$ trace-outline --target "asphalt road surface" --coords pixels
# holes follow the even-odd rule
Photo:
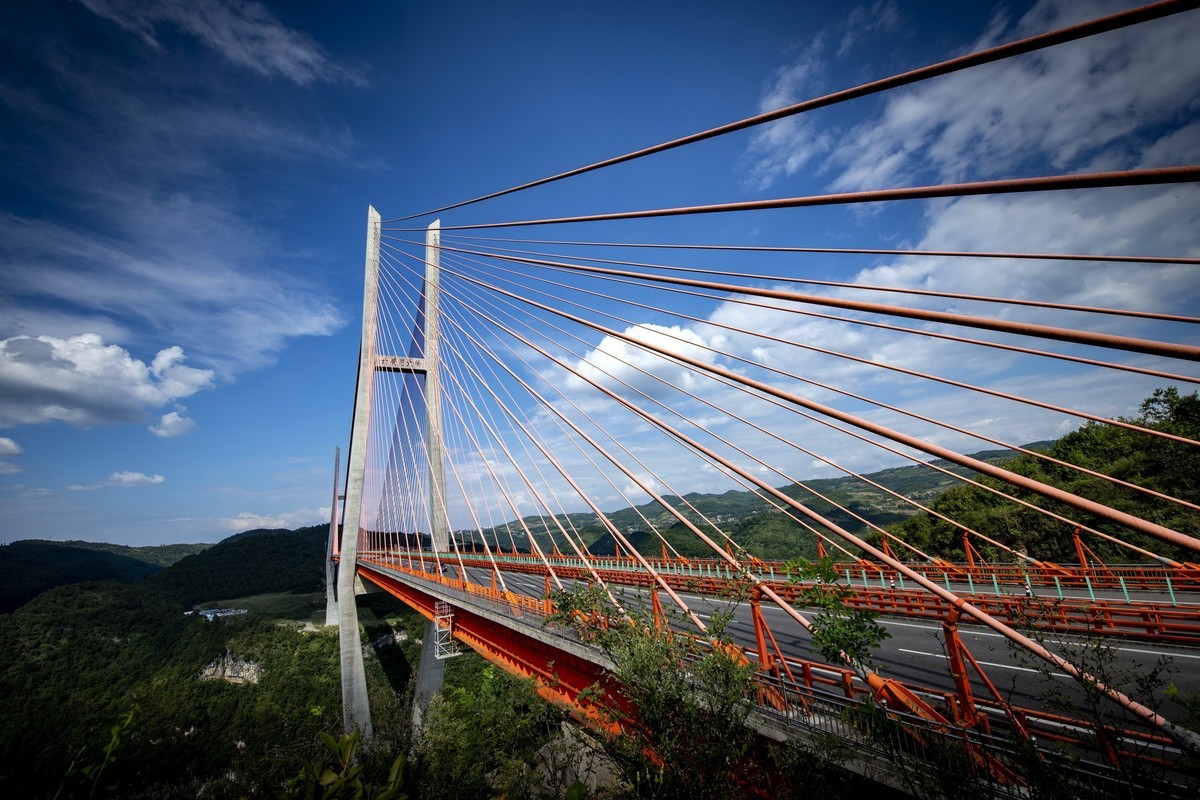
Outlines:
[[[1085,699],[1077,680],[1019,647],[1000,634],[977,624],[960,624],[960,637],[1005,699],[1018,706],[1056,710],[1055,702],[1078,704]],[[881,676],[937,691],[955,691],[944,650],[940,623],[927,620],[879,617],[890,636],[873,655],[872,662]],[[1157,696],[1163,703],[1160,713],[1177,720],[1183,710],[1174,699],[1200,692],[1200,648],[1112,639],[1104,649],[1107,674],[1124,678],[1116,686],[1136,695],[1132,683],[1162,663],[1164,682]],[[812,647],[811,636],[781,609],[765,601],[760,607],[780,647],[788,657],[822,662],[826,661]],[[727,629],[731,640],[752,650],[756,648],[750,605],[680,592],[686,603],[707,623],[714,611],[733,609],[734,616]],[[1095,663],[1095,646],[1076,637],[1048,634],[1044,644],[1064,658],[1086,668]],[[504,579],[510,590],[536,597],[544,594],[544,577],[505,571]],[[648,592],[634,587],[622,587],[613,590],[628,607],[649,608]],[[483,570],[467,569],[475,583],[490,584],[490,574]],[[971,671],[973,689],[981,698],[990,696],[982,681]],[[800,608],[800,612],[811,619],[817,610]],[[448,567],[447,576],[457,578],[457,568]],[[671,605],[665,593],[660,596],[665,609]],[[1168,683],[1179,692],[1163,692]]]

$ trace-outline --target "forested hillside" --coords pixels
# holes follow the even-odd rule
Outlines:
[[[211,622],[183,611],[194,603],[269,592],[320,591],[326,527],[295,531],[268,531],[233,538],[193,555],[137,584],[87,582],[52,588],[12,614],[0,615],[0,696],[5,700],[0,722],[0,798],[89,796],[91,785],[81,769],[103,763],[103,749],[115,734],[121,756],[106,768],[96,796],[167,798],[273,796],[319,748],[318,732],[338,730],[340,715],[337,633],[302,629],[253,614]],[[203,670],[225,656],[255,666],[255,682],[240,685],[222,680],[200,680]],[[112,554],[68,548],[69,553]]]
[[[1200,450],[1192,446],[1113,426],[1089,423],[1050,445],[1048,455],[1196,504],[1200,502]],[[1043,560],[1076,562],[1071,535],[1074,526],[1058,522],[977,487],[963,486],[943,493],[930,507],[984,534],[1005,540]],[[1193,536],[1200,536],[1200,512],[1064,467],[1023,455],[1003,463],[1010,470]],[[1142,403],[1139,416],[1131,420],[1141,426],[1195,440],[1200,439],[1200,400],[1196,393],[1181,395],[1174,387],[1157,391]],[[932,554],[962,559],[961,531],[934,517],[922,513],[894,527],[895,534]],[[1083,521],[1088,525],[1166,556],[1183,557],[1175,548],[1100,519],[1087,519],[1059,504],[1028,492],[1017,491],[989,478],[980,482],[1037,506]],[[1102,556],[1118,562],[1137,559],[1128,549],[1089,536],[1088,545]]]
[[[320,736],[341,734],[340,666],[337,631],[279,619],[277,610],[302,608],[322,586],[326,527],[293,531],[253,531],[230,538],[135,585],[90,582],[56,587],[0,620],[0,799],[109,798],[156,800],[354,796],[350,791],[323,796],[317,783],[329,780],[330,753]],[[542,745],[558,732],[562,717],[531,690],[470,653],[447,663],[446,697],[429,710],[425,738],[411,742],[410,680],[419,656],[422,619],[387,594],[360,597],[360,615],[370,646],[366,665],[375,737],[372,747],[358,749],[358,764],[369,783],[384,784],[396,755],[408,755],[404,795],[414,800],[485,797],[498,786],[510,797],[530,797],[529,765]],[[208,622],[185,608],[243,596],[250,613]]]
[[[153,573],[159,571],[161,567],[122,553],[76,547],[73,543],[63,543],[25,539],[0,547],[0,614],[13,611],[54,586],[85,581],[107,581],[136,582]]]
[[[213,547],[213,543],[184,543],[143,546],[130,546],[78,540],[68,540],[56,543],[82,549],[113,553],[129,557],[162,568],[173,565],[183,558]]]
[[[919,466],[886,469],[866,476],[876,483],[918,501],[982,533],[1008,541],[1043,560],[1075,561],[1070,527],[980,488],[962,484],[948,475]],[[1200,503],[1200,452],[1186,444],[1099,423],[1090,423],[1054,442],[1034,442],[1023,447],[1195,504]],[[810,481],[783,487],[782,491],[852,532],[879,541],[864,520],[886,529],[932,555],[962,560],[961,530],[858,480],[846,477]],[[731,491],[721,494],[668,495],[663,498],[703,530],[722,540],[701,514],[716,523],[751,554],[770,560],[815,555],[815,536],[753,492]],[[1194,536],[1200,534],[1200,512],[1008,449],[977,452],[973,457]],[[661,505],[653,502],[608,513],[607,517],[637,549],[647,556],[661,555],[662,541],[649,529],[652,524],[678,553],[687,557],[708,555],[712,551]],[[1127,421],[1192,440],[1200,439],[1200,401],[1195,393],[1183,396],[1174,388],[1160,389],[1144,401],[1137,416]],[[1079,518],[1078,513],[1028,492],[1019,492],[949,462],[938,460],[931,463],[956,474],[970,477],[1003,492],[1169,556],[1180,557],[1173,549],[1100,520]],[[614,536],[592,513],[560,515],[556,522],[577,533],[594,555],[613,555],[618,547]],[[545,542],[548,530],[563,548],[554,518],[533,516],[486,531],[488,540],[528,550],[527,526]],[[1134,559],[1131,550],[1092,538],[1089,545],[1104,558]]]
[[[229,598],[264,593],[319,591],[324,585],[324,555],[327,547],[328,525],[321,525],[295,530],[253,530],[227,538],[218,546],[182,559],[170,569],[154,575],[145,582],[146,588],[186,607],[206,599]]]

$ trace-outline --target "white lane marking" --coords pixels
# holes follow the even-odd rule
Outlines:
[[[977,661],[978,664],[997,668],[1008,669],[1032,673],[1043,674],[1041,670],[991,662]],[[903,648],[897,648],[898,651],[916,655],[945,659],[947,658],[945,654],[931,653]],[[1070,678],[1070,676],[1065,674],[1054,672],[1047,673],[1053,677],[1066,678]]]
[[[1163,652],[1144,650],[1129,648],[1122,648],[1127,651],[1148,654],[1161,655],[1174,658],[1181,658],[1200,659],[1200,655],[1196,655],[1170,652]]]
[[[903,648],[897,648],[898,652],[903,652],[918,655],[933,657],[945,659],[947,657],[943,654],[937,653],[931,653]]]
[[[1177,658],[1200,659],[1200,655],[1196,655],[1169,651],[1157,651],[1126,647],[1112,647],[1114,651],[1162,656],[1170,658]],[[890,619],[879,619],[880,624],[914,628],[936,632],[939,628],[918,624],[902,622]],[[983,636],[999,638],[1008,638],[994,632],[971,629],[961,631],[972,636]],[[1089,646],[1087,642],[1075,642],[1064,640],[1057,640],[1055,644],[1079,647]]]
[[[914,628],[936,632],[941,630],[940,626],[935,626],[901,622],[891,619],[880,618],[878,621],[882,624],[889,625]],[[983,631],[972,629],[968,631],[962,631],[973,636],[985,636],[999,638],[1006,638],[1001,634],[988,631]]]
[[[1112,648],[1119,651],[1160,656],[1171,658],[1179,658],[1200,659],[1200,655],[1163,651],[1159,651],[1130,648]],[[1081,647],[1089,646],[1087,643],[1060,641],[1059,644]]]

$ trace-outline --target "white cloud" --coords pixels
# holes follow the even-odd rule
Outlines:
[[[93,491],[108,487],[130,488],[163,484],[166,479],[161,475],[148,475],[139,472],[125,471],[111,473],[105,481],[99,483],[85,485],[75,484],[67,487],[68,491],[78,492],[83,491]]]
[[[821,169],[830,190],[874,189],[914,182],[958,181],[1029,174],[1174,165],[1200,162],[1200,58],[1193,44],[1200,36],[1200,15],[1185,14],[935,79],[883,95],[852,128],[816,127],[814,114],[801,138],[764,130],[747,149],[747,177],[760,186],[787,178],[814,161],[813,141],[829,144]],[[1200,192],[1193,185],[964,198],[928,203],[901,245],[922,249],[1200,255]],[[1189,314],[1200,302],[1200,287],[1191,268],[926,258],[910,257],[878,262],[853,276],[856,283]],[[718,308],[712,318],[868,358],[968,380],[1020,368],[1014,358],[980,348],[946,347],[929,340],[743,308],[730,303]],[[1117,11],[1115,3],[1043,0],[1015,24],[998,15],[965,52]],[[1156,338],[1154,325],[1101,316],[1085,320],[1075,313],[955,301],[952,310]],[[813,56],[827,50],[823,33],[790,65],[777,70],[764,96],[764,107],[779,106],[813,94],[823,75]],[[729,342],[771,362],[810,369],[818,361],[793,349],[735,336]],[[870,368],[823,363],[820,373],[845,386],[896,378]],[[855,297],[947,309],[947,300],[854,293]]]
[[[141,36],[146,43],[156,48],[161,47],[155,26],[170,24],[193,36],[231,62],[269,78],[279,76],[303,85],[318,81],[363,83],[361,75],[334,62],[317,43],[303,33],[286,27],[264,5],[244,0],[156,0],[148,3],[141,0],[78,0],[89,10]]]
[[[214,372],[185,366],[183,351],[175,346],[160,351],[149,367],[120,346],[107,344],[97,334],[84,334],[67,338],[19,336],[0,341],[0,427],[61,420],[81,427],[138,420],[149,410],[213,386]]]
[[[105,484],[112,486],[129,487],[151,485],[158,485],[164,483],[165,479],[162,475],[147,475],[139,472],[124,471],[112,473],[109,477]]]
[[[0,338],[21,335],[66,338],[87,332],[149,350],[175,344],[225,378],[270,364],[293,337],[331,334],[344,319],[321,285],[324,253],[299,252],[273,235],[267,216],[283,208],[260,200],[255,187],[277,186],[282,174],[295,174],[297,162],[341,163],[354,148],[354,138],[347,126],[300,115],[307,91],[281,86],[272,96],[288,92],[293,96],[268,104],[217,69],[197,72],[191,54],[162,51],[153,69],[87,46],[73,30],[55,30],[62,44],[41,46],[31,37],[20,55],[41,72],[20,82],[25,91],[0,91],[0,100],[21,127],[5,146],[12,160],[25,166],[23,185],[43,187],[60,205],[35,218],[0,210]],[[258,63],[262,70],[302,82],[337,78],[337,70],[312,42],[283,26],[258,4],[241,2],[135,3],[124,0],[89,0],[87,7],[156,41],[155,26],[180,25],[232,59]],[[0,85],[17,80],[6,72]]]
[[[837,192],[881,188],[917,181],[952,181],[1002,176],[1044,165],[1054,171],[1130,168],[1139,164],[1138,149],[1149,152],[1163,125],[1200,106],[1200,60],[1193,45],[1200,36],[1200,15],[1182,14],[938,78],[885,94],[882,111],[850,129],[817,129],[801,115],[793,125],[769,127],[757,134],[748,149],[748,181],[762,189],[778,178],[792,175],[826,149],[835,174],[830,187]],[[1116,10],[1114,3],[1043,0],[1013,26],[998,18],[970,49],[1050,30]],[[818,62],[828,48],[820,35],[793,63],[778,70],[763,97],[763,111],[816,95],[813,89],[822,72]],[[890,13],[875,17],[879,26],[896,24]],[[1176,143],[1195,152],[1195,135],[1187,142],[1176,136]]]
[[[1166,189],[1121,190],[1118,197],[1102,192],[1053,196],[991,197],[962,198],[944,205],[927,217],[924,234],[916,246],[921,249],[982,250],[1000,248],[1028,252],[1077,252],[1200,255],[1200,192],[1193,185]],[[1194,268],[1165,266],[1141,267],[1098,263],[1048,267],[1045,263],[904,258],[862,271],[856,278],[859,283],[914,287],[994,296],[1041,299],[1051,298],[1058,303],[1191,313],[1200,295]],[[1024,316],[1033,313],[1027,310],[980,306],[993,315]],[[1041,321],[1054,324],[1054,314],[1039,309],[1036,314]],[[1095,327],[1118,323],[1115,319],[1090,323]],[[1135,330],[1129,321],[1120,322],[1127,334]],[[1062,316],[1070,324],[1078,324],[1078,317]]]
[[[329,522],[331,511],[330,507],[310,509],[303,509],[275,514],[263,514],[243,511],[234,517],[221,520],[222,526],[232,532],[237,532],[262,528],[271,529],[287,528],[292,529],[320,524]]]
[[[254,236],[227,210],[178,200],[158,210],[154,228],[139,228],[129,242],[0,213],[0,261],[15,265],[4,280],[7,290],[18,298],[50,300],[147,325],[153,331],[172,336],[227,375],[269,364],[291,337],[330,334],[343,324],[341,314],[300,277],[284,275],[264,266],[246,270],[239,266],[258,250]],[[165,230],[177,230],[182,240],[173,244],[159,238]],[[169,353],[161,367],[168,376],[173,366]],[[202,211],[200,218],[189,218],[190,213]],[[195,247],[181,246],[182,241],[195,243]]]
[[[662,383],[643,373],[651,373],[686,389],[694,387],[697,379],[692,368],[674,362],[656,353],[620,338],[606,335],[596,347],[575,364],[575,368],[585,377],[620,394],[629,394],[629,390],[619,385],[620,381],[653,396],[663,391]],[[623,333],[636,341],[669,353],[675,353],[710,363],[716,357],[707,347],[709,343],[694,330],[685,327],[642,324],[627,328]],[[568,386],[574,390],[587,385],[585,381],[572,375],[568,380]]]
[[[851,12],[847,21],[847,30],[840,42],[837,53],[838,57],[844,57],[865,36],[872,33],[895,33],[901,28],[902,14],[899,8],[893,0],[878,0],[870,5],[860,5]]]
[[[0,456],[7,457],[17,456],[21,455],[24,451],[22,447],[10,438],[4,437],[0,437]],[[17,474],[23,471],[21,467],[6,461],[0,460],[0,474]]]
[[[1157,23],[1149,23],[936,79],[889,95],[881,115],[849,131],[833,156],[843,170],[831,187],[837,190],[879,188],[907,181],[926,171],[933,180],[953,181],[1006,175],[1044,163],[1056,171],[1129,168],[1138,164],[1137,152],[1162,133],[1157,127],[1200,105],[1200,57],[1195,56],[1194,43],[1200,35],[1200,16],[1186,13]],[[1041,2],[1011,31],[1014,39],[1063,24],[1061,2]],[[1070,10],[1075,15],[1087,4],[1073,3]],[[1101,14],[1101,4],[1091,4],[1091,10]]]
[[[128,327],[100,314],[81,313],[64,309],[51,309],[28,306],[22,307],[15,305],[11,297],[0,297],[0,336],[27,335],[31,336],[46,335],[64,338],[85,333],[96,333],[107,341],[129,341],[133,336]]]
[[[195,428],[195,421],[176,411],[172,411],[162,416],[158,423],[148,428],[154,435],[164,438],[172,438],[186,434]]]
[[[744,182],[758,191],[766,190],[778,177],[794,175],[828,152],[834,143],[830,136],[803,114],[769,123],[755,133],[742,161],[747,170]],[[760,100],[758,111],[762,113],[787,106],[817,94],[823,79],[823,66],[827,48],[819,38],[792,63],[775,71]]]

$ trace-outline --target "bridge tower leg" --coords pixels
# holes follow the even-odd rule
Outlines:
[[[325,626],[334,626],[339,624],[339,616],[337,600],[337,571],[332,557],[339,552],[338,531],[338,514],[339,502],[342,498],[339,493],[340,448],[335,446],[335,452],[333,476],[333,494],[331,504],[331,515],[326,558],[326,596],[327,602]]]
[[[424,297],[424,352],[423,356],[428,464],[430,534],[432,550],[445,553],[449,548],[449,526],[445,495],[445,480],[442,423],[442,396],[440,378],[440,220],[435,220],[428,228],[426,233]],[[425,625],[413,701],[413,729],[421,728],[424,714],[433,695],[441,691],[444,679],[445,661],[437,657],[437,625],[430,619]]]
[[[368,212],[362,335],[349,459],[337,586],[338,614],[344,729],[349,732],[357,729],[364,740],[371,738],[372,730],[355,596],[356,570],[365,466],[369,444],[368,437],[375,370],[378,282],[381,217],[371,206]]]

